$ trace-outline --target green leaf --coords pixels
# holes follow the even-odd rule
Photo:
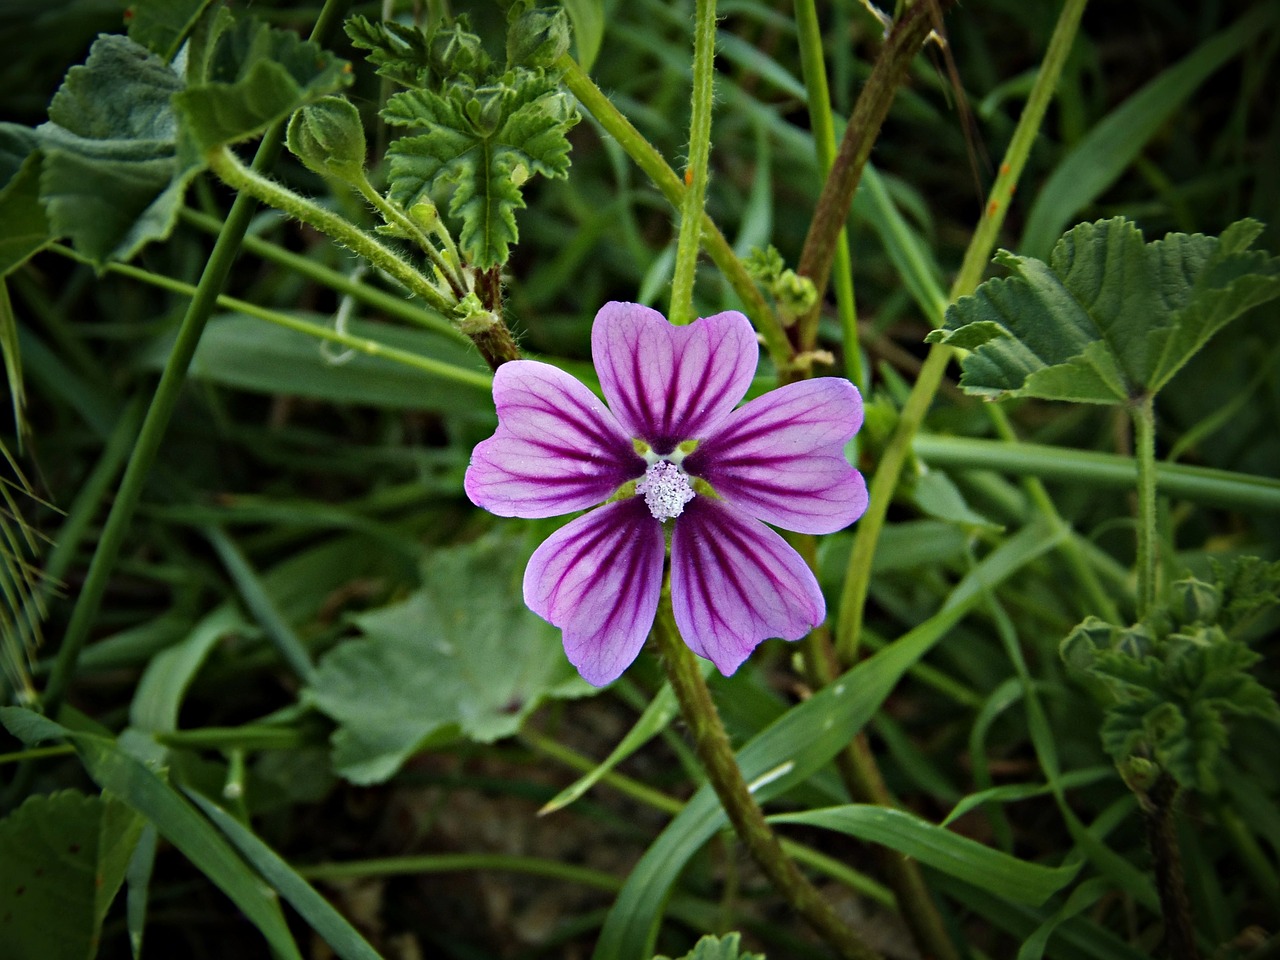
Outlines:
[[[257,20],[245,19],[218,33],[209,48],[200,78],[192,78],[187,88],[173,97],[173,106],[182,124],[184,157],[194,165],[211,149],[257,136],[275,121],[283,120],[301,106],[342,89],[352,81],[350,64],[291,32],[274,29]]]
[[[0,707],[0,721],[13,735],[29,744],[58,737],[71,740],[91,778],[106,792],[110,792],[147,819],[210,880],[226,893],[241,911],[263,933],[274,955],[284,960],[302,960],[276,899],[267,891],[261,881],[211,825],[194,810],[188,802],[144,764],[120,748],[115,741],[99,735],[74,732],[30,710],[13,707]]]
[[[570,19],[573,29],[573,38],[577,52],[577,61],[584,71],[589,73],[599,52],[603,38],[605,22],[605,14],[603,0],[564,0],[564,8]]]
[[[508,72],[492,84],[475,88],[459,82],[442,93],[424,89],[404,91],[390,98],[382,114],[390,125],[425,128],[427,133],[399,138],[389,149],[391,198],[407,209],[422,200],[430,200],[432,191],[453,188],[449,214],[461,221],[460,245],[471,262],[485,269],[505,262],[518,235],[514,211],[525,206],[520,186],[535,173],[550,177],[567,177],[569,144],[565,135],[580,117],[552,75],[521,69]]]
[[[962,362],[962,388],[989,399],[1023,396],[1118,405],[1143,395],[1156,393],[1213,334],[1246,310],[1280,294],[1280,260],[1246,248],[1261,228],[1255,221],[1240,221],[1217,238],[1200,235],[1173,234],[1149,244],[1135,225],[1121,217],[1077,226],[1059,240],[1048,263],[1002,251],[996,260],[1014,271],[1014,277],[990,280],[948,308],[945,326],[925,339],[972,351]]]
[[[214,0],[133,0],[126,12],[129,38],[161,57],[167,62],[172,62],[182,44]]]
[[[123,881],[129,858],[138,838],[142,823],[123,803],[67,790],[59,794],[30,796],[12,815],[0,822],[0,936],[7,960],[88,960],[96,955],[103,918]]]
[[[1038,906],[1071,881],[1079,870],[1079,864],[1053,868],[1023,861],[924,820],[906,811],[873,805],[851,804],[842,806],[771,816],[769,821],[821,827],[885,846],[936,869],[974,884],[1009,900]]]
[[[343,916],[305,880],[246,826],[201,794],[188,790],[187,797],[195,802],[240,852],[262,875],[281,896],[294,907],[342,960],[381,960],[380,956]]]
[[[41,178],[41,195],[54,235],[70,237],[77,249],[99,265],[111,258],[128,259],[147,242],[167,236],[174,224],[185,187],[196,171],[192,166],[181,170],[176,157],[176,125],[169,99],[182,88],[182,80],[164,60],[122,36],[103,35],[93,44],[86,64],[71,68],[50,106],[50,121],[36,129],[45,158]]]
[[[483,743],[513,734],[543,699],[583,696],[595,690],[579,678],[562,653],[559,631],[528,610],[520,599],[519,580],[527,555],[510,539],[493,536],[469,545],[434,551],[424,565],[421,588],[402,603],[353,618],[365,637],[340,644],[322,660],[306,699],[340,724],[333,738],[335,770],[354,782],[367,784],[387,780],[427,739],[457,733]]]
[[[404,26],[393,21],[372,21],[356,14],[345,22],[344,29],[354,47],[369,51],[367,60],[374,65],[377,74],[405,87],[426,86],[431,74],[431,58],[427,35],[422,30]]]
[[[741,953],[740,934],[735,932],[721,937],[709,935],[702,937],[691,951],[678,960],[765,960],[764,955],[752,953]],[[652,960],[671,960],[667,956],[657,956]]]
[[[0,222],[3,226],[0,235],[0,280],[53,239],[47,217],[38,197],[42,158],[38,151],[38,138],[34,130],[15,124],[0,123]]]

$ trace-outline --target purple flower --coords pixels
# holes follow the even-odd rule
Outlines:
[[[495,373],[494,396],[500,423],[494,435],[476,446],[464,482],[472,502],[498,515],[531,518],[555,516],[599,506],[553,533],[533,554],[524,577],[524,600],[533,611],[563,630],[566,654],[585,679],[599,686],[616,679],[637,656],[654,622],[662,585],[668,530],[670,534],[671,597],[676,625],[688,646],[729,676],[765,638],[799,639],[825,618],[824,598],[805,561],[766,523],[803,533],[831,533],[859,518],[868,503],[865,482],[844,458],[843,447],[862,424],[862,404],[857,390],[845,379],[821,378],[786,385],[735,409],[754,377],[759,351],[753,328],[741,312],[727,311],[678,328],[647,306],[614,302],[598,311],[592,333],[593,358],[608,407],[580,382],[554,366],[534,361],[507,362]]]

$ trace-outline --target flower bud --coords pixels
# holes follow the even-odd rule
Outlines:
[[[570,42],[570,26],[563,7],[527,9],[514,19],[510,25],[507,38],[507,55],[509,65],[535,68],[546,68],[552,66],[559,57],[568,50]]]
[[[287,146],[308,169],[325,176],[333,177],[349,182],[355,182],[362,178],[366,156],[366,145],[363,127],[357,108],[343,97],[326,97],[298,110],[290,120],[287,133]]]

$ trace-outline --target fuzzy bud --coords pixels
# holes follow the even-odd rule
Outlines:
[[[564,8],[535,8],[522,11],[510,24],[507,39],[507,56],[509,65],[535,68],[549,68],[570,46],[570,27]]]
[[[290,120],[287,133],[287,146],[307,168],[317,173],[354,183],[364,176],[366,145],[362,121],[356,107],[343,97],[326,97],[298,110]]]

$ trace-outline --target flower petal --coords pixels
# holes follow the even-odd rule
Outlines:
[[[605,397],[618,420],[631,436],[648,441],[658,453],[668,453],[681,441],[704,438],[734,408],[746,393],[758,364],[759,350],[755,334],[746,316],[731,310],[680,327],[669,324],[658,311],[637,304],[610,302],[599,310],[592,331],[592,356]]]
[[[856,520],[866,509],[868,496],[864,478],[845,459],[843,447],[862,424],[863,412],[860,394],[849,381],[838,378],[820,378],[789,384],[757,398],[735,411],[713,435],[684,460],[685,470],[707,481],[720,496],[757,519],[800,533],[821,534],[833,532]]]
[[[644,474],[646,466],[609,410],[586,386],[556,367],[536,361],[513,361],[503,364],[494,375],[494,397],[500,423],[494,436],[476,445],[463,483],[473,503],[498,515],[537,518],[560,515],[596,505],[608,499],[623,484]]]
[[[537,614],[563,630],[564,648],[569,659],[587,681],[600,687],[617,678],[636,657],[652,627],[662,586],[665,546],[662,525],[651,517],[642,497],[634,497],[599,508],[567,524],[544,542],[531,557],[524,578],[524,601]]]
[[[731,675],[761,641],[772,637],[798,641],[825,618],[825,603],[816,579],[799,554],[774,531],[724,501],[701,495],[695,498],[675,524],[671,553],[671,595],[676,623],[686,644],[698,655],[711,660],[724,675]]]

